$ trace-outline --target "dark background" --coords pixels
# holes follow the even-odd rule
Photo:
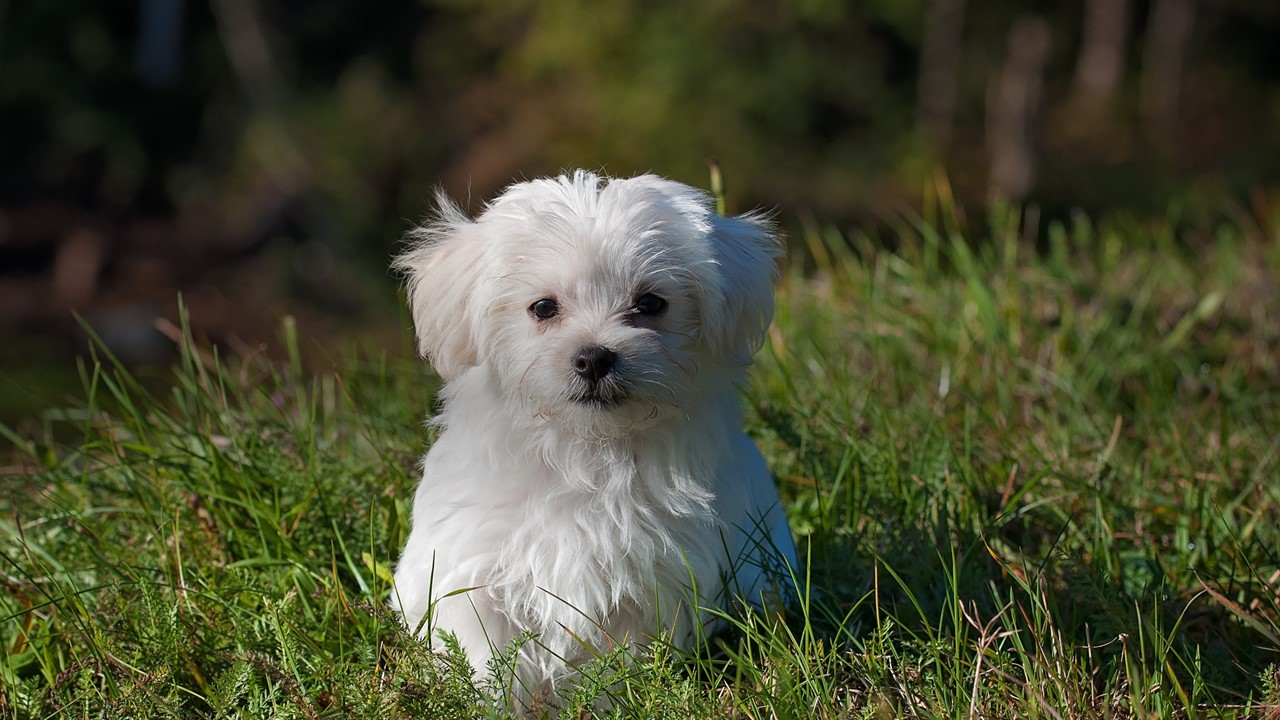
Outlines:
[[[834,227],[870,229],[948,192],[973,216],[994,199],[1032,206],[1040,223],[1082,209],[1090,214],[1166,218],[1210,228],[1216,217],[1252,216],[1265,226],[1280,217],[1280,4],[1270,0],[1082,0],[1078,2],[903,0],[762,2],[757,0],[440,0],[392,3],[304,0],[0,0],[0,393],[0,421],[37,410],[75,381],[73,357],[87,347],[77,312],[126,363],[163,367],[174,347],[158,317],[176,321],[180,292],[197,336],[236,352],[272,352],[284,314],[296,316],[306,348],[362,348],[408,354],[395,280],[385,268],[404,230],[425,211],[432,187],[441,186],[474,209],[507,182],[579,165],[621,176],[649,170],[706,187],[709,156],[722,164],[735,207],[775,207],[788,228],[810,217]]]

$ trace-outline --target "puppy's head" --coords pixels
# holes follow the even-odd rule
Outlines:
[[[442,195],[436,220],[410,233],[415,245],[395,263],[407,275],[409,301],[422,352],[447,382],[474,368],[486,368],[504,396],[549,421],[609,434],[637,428],[695,401],[711,380],[749,364],[771,319],[779,245],[766,221],[754,216],[718,217],[705,192],[651,175],[612,181],[580,170],[572,175],[512,185],[473,221]]]

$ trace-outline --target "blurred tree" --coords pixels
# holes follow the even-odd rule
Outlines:
[[[928,6],[922,43],[916,105],[916,127],[936,148],[944,150],[950,140],[955,102],[958,91],[958,77],[961,64],[965,0],[931,0]]]
[[[1191,37],[1193,18],[1193,0],[1154,0],[1151,9],[1144,56],[1141,103],[1147,134],[1160,143],[1166,144],[1170,142],[1178,110],[1188,45]]]
[[[1108,109],[1118,90],[1124,74],[1128,31],[1129,0],[1084,0],[1084,23],[1073,82],[1072,100],[1086,115],[1097,117]]]
[[[703,158],[714,153],[752,197],[787,204],[805,202],[827,210],[849,205],[852,197],[868,195],[894,175],[899,143],[911,141],[902,131],[914,110],[910,94],[916,51],[901,30],[918,31],[919,10],[888,2],[859,5],[818,0],[790,5],[765,2],[589,2],[582,0],[503,2],[478,0],[461,4],[475,11],[474,22],[503,38],[502,60],[470,96],[472,112],[487,121],[464,167],[474,187],[489,187],[507,181],[511,165],[548,171],[566,165],[606,163],[613,172],[659,169],[686,181],[703,182]]]
[[[990,156],[989,185],[988,196],[993,200],[1002,200],[1017,204],[1026,200],[1034,182],[1037,166],[1036,130],[1042,104],[1044,67],[1050,50],[1050,29],[1042,17],[1027,14],[1015,21],[1009,31],[1007,56],[1000,74],[991,91],[987,140]]]

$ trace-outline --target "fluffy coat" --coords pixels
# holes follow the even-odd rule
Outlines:
[[[425,457],[408,539],[396,570],[393,602],[410,626],[437,639],[441,631],[455,634],[481,678],[494,654],[521,640],[511,675],[518,700],[554,694],[576,664],[621,643],[641,644],[661,631],[687,649],[719,610],[740,598],[758,605],[795,562],[795,551],[775,487],[759,452],[742,430],[736,389],[771,319],[779,245],[769,224],[759,216],[720,217],[702,191],[652,175],[613,180],[582,172],[512,185],[473,220],[442,196],[437,219],[412,233],[413,246],[395,264],[407,277],[409,301],[421,349],[444,379],[438,438]]]

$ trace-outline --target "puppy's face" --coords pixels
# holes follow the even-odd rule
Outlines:
[[[529,411],[548,419],[598,431],[640,425],[691,399],[705,348],[701,341],[700,280],[691,269],[709,262],[692,229],[678,217],[660,222],[642,212],[603,218],[566,217],[535,212],[508,229],[514,239],[500,264],[507,272],[493,279],[495,294],[483,333],[487,340],[484,349],[506,396],[519,399]]]
[[[519,411],[589,434],[618,435],[643,427],[699,399],[706,379],[749,363],[769,321],[778,246],[765,224],[753,219],[718,218],[709,208],[709,198],[695,189],[651,176],[610,181],[583,172],[511,186],[474,221],[443,200],[440,220],[416,232],[419,244],[397,262],[408,273],[410,298],[422,347],[446,381],[482,366]]]

